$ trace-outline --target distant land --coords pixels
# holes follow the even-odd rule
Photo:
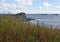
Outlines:
[[[26,17],[26,13],[22,12],[21,13],[13,14],[8,14],[10,13],[6,14],[0,14],[0,16],[4,17],[5,16],[11,16],[13,18],[20,19],[18,20],[27,21],[33,20],[35,19],[28,18]]]

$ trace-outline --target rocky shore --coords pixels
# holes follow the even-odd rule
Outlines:
[[[30,21],[35,19],[28,18],[26,17],[26,13],[22,12],[21,13],[13,14],[0,14],[0,16],[11,16],[13,18],[20,19],[18,20],[25,21]]]

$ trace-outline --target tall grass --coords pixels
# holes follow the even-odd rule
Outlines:
[[[60,29],[49,29],[53,27],[40,26],[38,25],[32,25],[28,23],[24,23],[20,20],[17,19],[10,16],[0,16],[0,42],[60,42]]]

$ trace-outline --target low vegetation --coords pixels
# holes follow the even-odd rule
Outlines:
[[[48,27],[36,25],[32,25],[28,23],[25,23],[20,20],[17,19],[10,16],[0,16],[0,42],[60,42],[60,29],[55,29],[57,28],[53,29],[52,27]]]

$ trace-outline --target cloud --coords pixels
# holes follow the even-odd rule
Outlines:
[[[32,0],[12,0],[10,1],[14,1],[18,2],[19,5],[32,5]]]
[[[11,2],[13,2],[13,3],[10,3],[10,4],[9,3],[6,3],[7,0],[4,0],[0,2],[0,11],[8,13],[7,12],[11,12],[11,13],[19,13],[19,12],[22,12],[22,11],[27,13],[34,13],[34,14],[37,14],[37,13],[60,13],[60,10],[57,9],[57,8],[60,8],[60,6],[56,6],[56,7],[54,6],[54,7],[52,7],[53,5],[48,2],[49,0],[10,0]],[[37,6],[35,7],[35,5],[34,2],[38,2],[38,1],[43,3],[44,7],[41,6]],[[17,5],[16,4],[14,4],[14,2],[17,2]],[[38,4],[38,3],[37,4]],[[52,7],[52,8],[51,7]]]
[[[5,1],[7,0],[3,0],[1,1]]]
[[[56,8],[60,8],[60,6],[56,6]]]
[[[16,13],[16,11],[19,11],[15,8],[18,7],[14,4],[8,4],[4,2],[0,2],[0,11],[4,12],[5,13],[10,12]],[[13,12],[13,11],[14,11],[15,12]]]
[[[47,2],[43,2],[43,5],[49,7],[47,6],[51,6],[52,5]]]
[[[10,0],[15,2],[19,3],[18,4],[16,8],[17,9],[22,10],[20,11],[24,11],[27,7],[28,6],[32,6],[33,4],[33,0]]]

